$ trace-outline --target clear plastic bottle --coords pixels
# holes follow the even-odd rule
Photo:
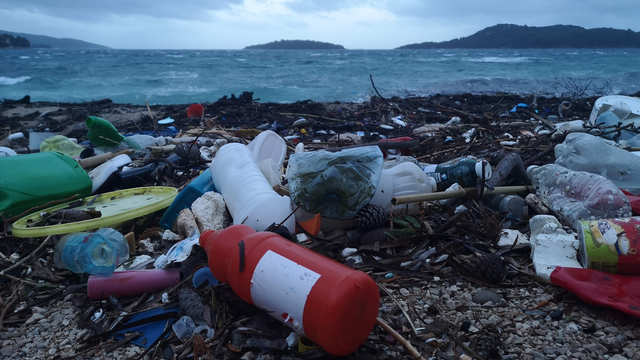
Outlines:
[[[590,173],[602,175],[610,180],[618,187],[634,194],[640,194],[640,157],[618,147],[611,145],[610,142],[589,134],[579,133],[577,134],[569,134],[562,144],[558,144],[555,148],[556,164],[575,171],[585,171]]]
[[[631,208],[627,197],[610,181],[602,176],[581,171],[573,171],[555,164],[540,166],[531,166],[526,170],[536,190],[538,198],[549,208],[576,229],[578,220],[589,220],[613,218],[625,218],[631,216]]]
[[[117,266],[127,260],[129,256],[129,247],[127,242],[123,235],[117,231],[110,228],[104,228],[92,233],[76,233],[67,235],[60,239],[56,246],[54,254],[54,261],[57,267],[67,269],[77,273],[86,273],[90,274],[108,276],[112,274]]]

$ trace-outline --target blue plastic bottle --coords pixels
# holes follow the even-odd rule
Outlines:
[[[193,202],[207,192],[216,191],[215,187],[212,180],[210,169],[208,168],[181,191],[177,196],[173,202],[165,212],[160,222],[160,226],[164,229],[171,229],[180,212],[181,211],[186,208],[190,209]]]
[[[127,260],[129,256],[129,247],[127,242],[123,235],[117,231],[110,228],[104,228],[92,233],[88,233],[84,232],[67,235],[60,239],[56,246],[54,254],[54,261],[57,267],[67,269],[77,273],[86,273],[90,274],[108,276],[112,274],[117,266]]]

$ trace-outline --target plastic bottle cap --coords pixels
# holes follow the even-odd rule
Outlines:
[[[526,170],[526,172],[529,178],[531,178],[532,174],[532,171],[535,169],[541,167],[537,165],[533,165],[529,166]]]
[[[489,163],[485,160],[480,160],[482,161],[477,162],[475,166],[476,175],[480,178],[481,178],[483,174],[482,172],[483,162],[485,165],[484,172],[484,176],[485,180],[491,178],[492,174],[492,169]]]

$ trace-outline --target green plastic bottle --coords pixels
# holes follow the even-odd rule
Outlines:
[[[89,116],[85,122],[86,125],[89,130],[86,137],[89,140],[96,146],[102,146],[113,147],[119,145],[125,137],[118,132],[118,131],[109,121],[99,117],[93,116]]]
[[[14,216],[19,215],[33,207],[45,204],[52,201],[66,199],[78,193],[78,199],[91,195],[92,182],[85,170],[72,158],[57,152],[38,153],[5,157],[0,157],[0,211],[7,219]]]
[[[443,191],[456,182],[463,187],[470,187],[475,186],[477,181],[482,175],[482,168],[484,163],[485,180],[489,179],[493,173],[490,164],[485,160],[477,160],[473,158],[460,158],[442,164],[426,166],[423,170],[429,176],[435,179],[438,191]]]

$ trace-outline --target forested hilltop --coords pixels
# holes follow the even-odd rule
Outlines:
[[[541,27],[533,27],[508,24],[499,24],[482,30],[470,36],[442,42],[426,42],[401,46],[397,49],[438,49],[461,48],[515,48],[519,49],[526,48],[640,48],[640,32],[607,28],[586,29],[582,27],[569,25],[560,25]]]
[[[340,45],[323,42],[308,40],[279,40],[281,41],[276,41],[265,44],[247,46],[245,49],[258,49],[281,50],[307,50],[312,49],[310,50],[344,49],[343,45]]]
[[[26,38],[19,36],[15,37],[8,34],[0,33],[0,48],[30,48],[31,46],[30,42]]]

